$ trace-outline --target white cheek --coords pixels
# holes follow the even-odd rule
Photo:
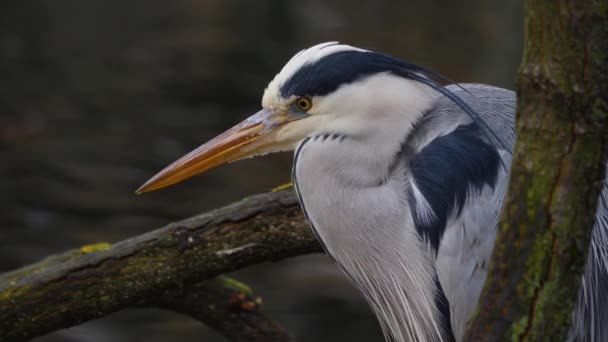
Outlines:
[[[313,97],[313,108],[310,112],[319,115],[325,115],[337,118],[348,117],[352,119],[359,117],[366,120],[388,119],[410,115],[416,116],[428,108],[439,94],[423,84],[386,73],[381,73],[339,88],[332,93],[324,97]]]
[[[328,118],[326,116],[318,115],[312,115],[303,119],[291,122],[281,127],[276,134],[276,138],[277,142],[297,142],[307,137],[320,131],[320,130],[325,124]]]

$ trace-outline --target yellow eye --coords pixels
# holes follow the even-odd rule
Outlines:
[[[304,111],[308,111],[312,106],[312,102],[310,98],[306,97],[299,97],[295,102],[297,107],[301,110]]]

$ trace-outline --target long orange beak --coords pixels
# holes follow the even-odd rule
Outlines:
[[[264,109],[232,128],[184,156],[165,168],[142,185],[135,193],[139,194],[155,190],[174,184],[222,164],[255,155],[264,147],[273,143],[272,135],[273,129],[289,121],[286,117],[275,116],[272,111]]]

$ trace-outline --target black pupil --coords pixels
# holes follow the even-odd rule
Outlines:
[[[300,102],[300,106],[303,107],[307,107],[307,102],[305,100],[301,100]]]

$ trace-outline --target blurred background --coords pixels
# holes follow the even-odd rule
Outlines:
[[[484,0],[457,1],[399,0],[356,2],[344,0],[255,1],[237,0],[114,0],[92,1],[52,0],[0,0],[0,272],[11,270],[49,255],[90,243],[115,242],[290,181],[291,154],[274,155],[227,165],[174,187],[137,197],[132,191],[167,164],[257,110],[264,87],[296,51],[317,43],[331,40],[383,51],[433,69],[456,81],[488,83],[512,89],[522,50],[522,4],[518,1]],[[265,311],[282,323],[302,341],[383,341],[378,326],[363,300],[325,256],[316,255],[253,267],[233,275],[250,284],[265,300]],[[40,338],[35,341],[128,341],[145,337],[146,341],[224,341],[220,336],[188,317],[155,310],[129,310]]]

